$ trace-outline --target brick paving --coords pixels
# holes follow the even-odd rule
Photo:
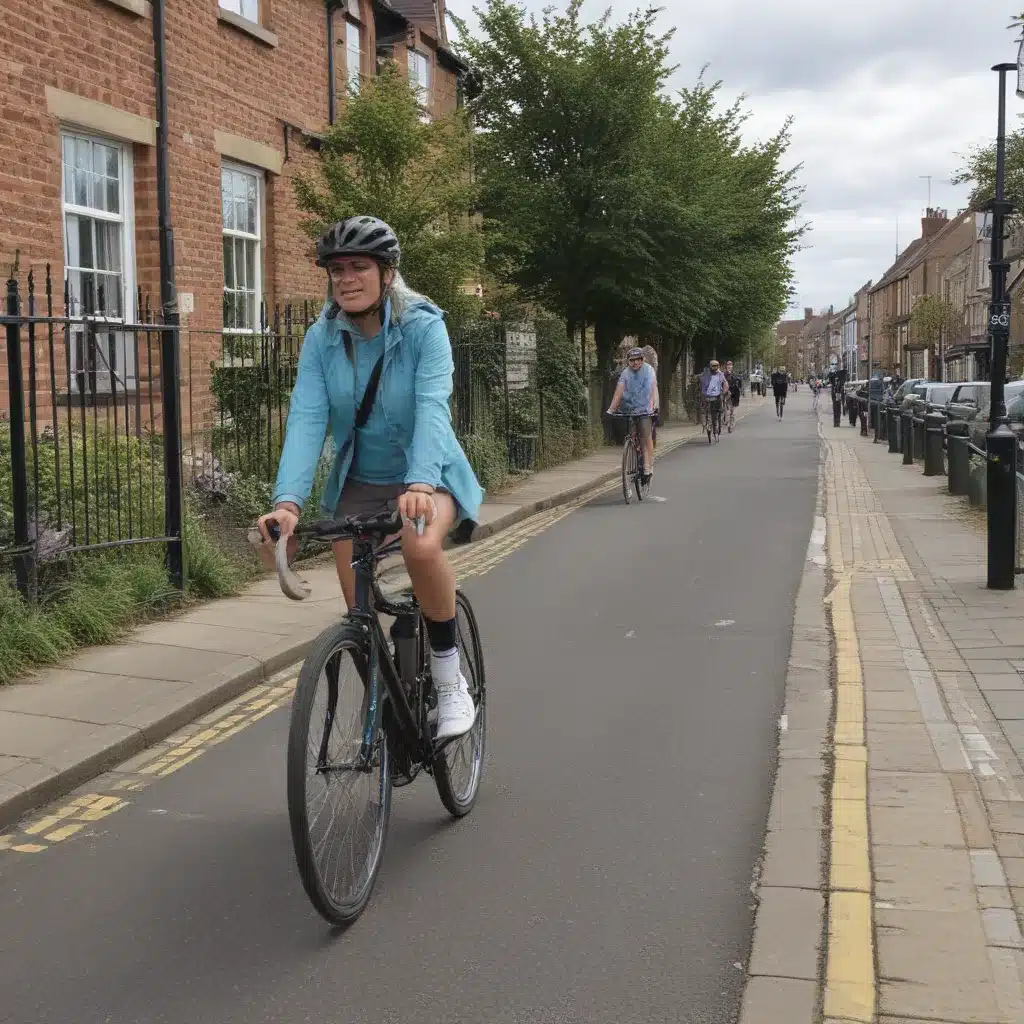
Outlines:
[[[984,519],[962,499],[947,495],[945,478],[928,478],[853,431],[824,425],[829,559],[836,589],[848,585],[863,681],[874,949],[877,967],[877,1012],[887,1024],[919,1020],[992,1024],[1024,1021],[1024,781],[1024,593],[986,591]]]

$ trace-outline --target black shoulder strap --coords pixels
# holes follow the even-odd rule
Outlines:
[[[369,418],[376,396],[384,362],[384,354],[382,353],[373,368],[357,412],[355,420],[355,428],[360,429],[364,427]],[[351,351],[351,339],[348,332],[344,332],[346,348]]]

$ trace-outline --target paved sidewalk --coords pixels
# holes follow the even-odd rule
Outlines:
[[[1024,593],[986,591],[984,521],[961,499],[948,496],[945,477],[929,478],[850,429],[821,421],[827,444],[826,471],[830,604],[836,654],[835,777],[832,785],[828,941],[824,1002],[825,1020],[900,1023],[914,1021],[1020,1024],[1024,1019],[1024,771]]]
[[[139,627],[123,643],[83,650],[60,667],[42,671],[29,680],[0,689],[0,825],[13,820],[31,808],[59,796],[300,660],[315,637],[345,611],[333,566],[315,564],[301,573],[312,587],[312,596],[300,604],[286,600],[272,575],[256,583],[238,597],[200,605],[175,618]],[[524,543],[553,516],[566,515],[597,487],[620,479],[621,449],[608,447],[574,463],[539,472],[484,505],[473,544],[452,553],[460,576],[487,571],[489,550]],[[699,434],[694,425],[660,427],[658,451],[663,454]],[[741,417],[763,404],[744,395]]]

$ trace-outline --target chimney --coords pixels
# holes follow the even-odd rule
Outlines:
[[[804,307],[804,323],[808,322],[812,319],[814,315],[813,308],[809,307]]]
[[[931,238],[936,234],[947,224],[949,219],[947,211],[943,209],[938,209],[928,208],[921,222],[922,228],[922,239],[926,240]]]

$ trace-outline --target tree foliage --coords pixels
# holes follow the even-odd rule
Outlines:
[[[389,64],[357,94],[350,96],[336,123],[325,131],[316,173],[296,176],[294,184],[299,209],[307,216],[301,225],[313,239],[331,222],[357,213],[380,217],[393,227],[402,243],[402,272],[411,285],[448,310],[463,311],[474,302],[462,292],[462,284],[479,270],[483,253],[482,235],[470,223],[469,212],[474,205],[476,188],[471,171],[472,133],[467,118],[461,113],[424,123],[413,92],[394,64]]]
[[[996,171],[996,144],[994,139],[991,143],[975,147],[967,155],[960,169],[951,180],[951,185],[968,184],[972,186],[969,202],[971,208],[977,210],[994,198]],[[1005,195],[1018,212],[1024,211],[1024,129],[1006,134]],[[1012,17],[1009,29],[1016,32],[1024,31],[1024,12]],[[994,116],[991,127],[996,128]]]
[[[549,9],[537,20],[508,0],[489,0],[477,13],[484,35],[474,38],[460,25],[462,48],[479,75],[482,89],[471,110],[481,132],[478,153],[489,268],[567,319],[571,329],[593,324],[600,358],[607,366],[624,331],[655,337],[671,366],[682,340],[716,346],[721,355],[741,349],[781,315],[789,295],[790,257],[800,232],[793,226],[799,199],[793,169],[784,169],[789,125],[766,142],[747,146],[740,137],[745,115],[738,103],[722,110],[718,84],[697,83],[674,96],[667,95],[669,34],[656,31],[657,11],[647,8],[614,25],[608,15],[587,26],[580,21],[581,0],[570,0],[563,14]]]
[[[916,340],[931,346],[938,345],[943,332],[954,331],[963,323],[963,311],[936,295],[920,295],[912,308],[911,323]]]

